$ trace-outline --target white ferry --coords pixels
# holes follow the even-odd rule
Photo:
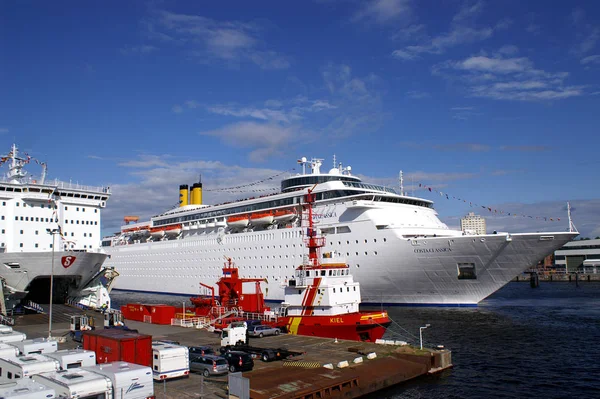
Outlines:
[[[46,181],[46,165],[28,155],[19,156],[17,146],[13,145],[10,152],[0,158],[0,165],[7,165],[9,171],[0,180],[0,274],[1,286],[8,310],[24,297],[36,302],[49,303],[50,278],[53,273],[54,287],[54,301],[59,302],[84,287],[100,269],[107,255],[99,250],[101,212],[110,196],[110,190],[106,187],[92,187],[58,181]],[[33,161],[42,167],[41,177],[37,178],[27,173],[23,168]]]
[[[306,224],[301,219],[304,197],[312,187],[316,196],[314,210],[320,233],[326,237],[328,248],[344,256],[356,281],[360,282],[363,304],[445,305],[450,306],[475,305],[510,281],[514,277],[575,237],[577,232],[472,234],[450,228],[440,221],[431,201],[424,199],[400,194],[389,188],[363,182],[340,164],[326,173],[321,172],[322,160],[301,158],[303,173],[284,179],[281,184],[281,193],[212,206],[202,205],[202,183],[194,183],[189,196],[188,185],[180,185],[180,206],[153,217],[149,221],[123,225],[120,234],[103,239],[102,245],[110,257],[106,262],[120,274],[114,288],[122,290],[189,295],[198,295],[198,282],[214,285],[221,276],[223,256],[231,257],[241,265],[240,273],[249,278],[265,278],[264,292],[267,300],[280,301],[284,299],[284,287],[298,265],[303,263]]]

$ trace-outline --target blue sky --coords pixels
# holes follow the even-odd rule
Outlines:
[[[575,222],[584,236],[600,236],[600,199],[598,183],[598,111],[600,107],[600,2],[494,1],[322,0],[290,2],[222,1],[218,3],[180,1],[128,2],[24,1],[0,3],[0,141],[6,153],[14,140],[23,150],[48,164],[50,177],[112,187],[113,195],[104,215],[104,231],[118,230],[125,213],[149,217],[177,203],[179,183],[193,183],[202,173],[207,204],[254,195],[211,190],[257,181],[295,167],[299,156],[324,158],[328,167],[334,156],[366,180],[394,186],[402,169],[409,192],[434,200],[441,219],[455,227],[459,217],[472,209],[487,217],[490,228],[512,231],[566,229],[566,223],[544,221],[535,217],[566,218],[565,201],[573,202]],[[437,194],[435,190],[495,209],[534,218],[500,217]],[[277,188],[276,178],[257,185],[263,189]],[[418,187],[419,183],[435,188],[432,192]]]

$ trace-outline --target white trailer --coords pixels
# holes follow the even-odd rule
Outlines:
[[[153,379],[160,381],[166,379],[181,377],[189,375],[189,348],[182,346],[158,341],[152,342],[153,362]]]
[[[42,398],[51,399],[57,397],[54,389],[33,381],[30,379],[21,379],[12,383],[0,385],[0,398],[7,399],[38,399]]]
[[[39,373],[55,371],[59,369],[59,363],[54,359],[38,354],[33,354],[29,355],[20,355],[12,358],[0,359],[0,384],[14,382],[15,379],[26,378]]]
[[[107,363],[85,368],[83,369],[106,376],[111,380],[113,387],[113,399],[145,399],[154,398],[154,385],[151,368],[131,363],[118,361],[120,362]]]
[[[111,380],[106,376],[99,374],[80,368],[81,369],[63,370],[39,374],[32,377],[34,381],[54,389],[56,393],[60,398],[71,399],[85,398],[86,399],[113,399],[113,389]]]
[[[12,327],[7,325],[1,324],[0,325],[0,333],[3,332],[8,332],[13,331]]]
[[[33,339],[29,339],[19,342],[15,342],[11,344],[18,347],[22,355],[35,354],[44,354],[56,352],[58,349],[58,344],[56,340],[50,340],[46,338],[37,338]]]
[[[9,331],[0,331],[0,343],[4,343],[19,342],[26,340],[26,334],[16,331],[11,330]]]
[[[96,364],[96,353],[93,351],[81,349],[65,349],[50,353],[45,355],[57,360],[59,362],[61,370],[66,370],[74,368],[93,366]]]
[[[0,343],[0,358],[12,357],[16,357],[19,353],[19,349],[15,346],[10,344],[4,343]]]

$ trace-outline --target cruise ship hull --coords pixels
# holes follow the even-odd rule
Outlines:
[[[502,287],[513,278],[574,238],[578,234],[565,232],[448,236],[444,237],[424,236],[420,238],[405,238],[400,229],[355,228],[352,233],[327,235],[327,247],[345,256],[355,279],[361,284],[362,304],[462,306],[473,306]],[[305,253],[301,228],[287,228],[237,234],[207,233],[190,235],[183,239],[122,245],[104,248],[110,255],[106,266],[115,268],[120,276],[115,285],[115,290],[121,290],[188,295],[205,294],[199,288],[199,282],[214,286],[220,277],[223,256],[232,257],[237,263],[241,273],[249,278],[266,278],[262,286],[267,301],[282,301],[284,296],[284,286],[302,260]],[[465,268],[471,273],[461,276],[458,269]]]
[[[54,256],[54,268],[52,268],[52,252],[28,252],[0,253],[0,276],[4,281],[4,292],[7,305],[26,297],[35,301],[49,300],[49,284],[52,271],[55,289],[53,293],[55,302],[64,300],[68,295],[83,288],[101,268],[108,255],[97,252],[73,252],[55,251]]]

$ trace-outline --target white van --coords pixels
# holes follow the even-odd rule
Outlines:
[[[57,397],[54,389],[33,381],[30,379],[21,379],[16,382],[0,385],[0,398],[9,399],[51,399]]]
[[[145,399],[154,397],[154,388],[152,374],[152,369],[148,367],[126,362],[120,362],[107,363],[85,368],[83,369],[106,376],[111,380],[113,387],[113,399]]]
[[[15,379],[26,378],[30,377],[35,374],[46,372],[55,371],[59,369],[59,363],[54,359],[38,354],[33,354],[29,355],[21,355],[11,358],[4,359],[0,358],[0,384],[5,383],[14,382]]]
[[[18,347],[22,355],[35,354],[45,354],[55,352],[58,350],[58,344],[56,340],[49,340],[46,338],[37,338],[33,339],[29,339],[19,342],[15,342],[11,344]]]
[[[4,343],[0,343],[0,358],[7,358],[14,357],[18,355],[19,355],[19,349],[15,346],[10,344]]]
[[[181,377],[189,375],[189,351],[187,347],[158,341],[152,342],[153,367],[153,378],[158,381],[166,379]]]
[[[26,340],[26,334],[16,331],[10,330],[12,331],[0,331],[0,343],[4,343],[19,342]]]
[[[59,362],[61,370],[65,370],[75,368],[93,366],[96,364],[96,353],[93,351],[81,349],[64,349],[66,350],[61,350],[51,353],[45,355],[49,357],[55,359]]]
[[[63,370],[39,374],[32,377],[34,381],[54,389],[56,393],[60,398],[71,399],[81,398],[106,399],[112,399],[113,395],[112,383],[108,377],[83,369],[74,369],[70,370]]]

